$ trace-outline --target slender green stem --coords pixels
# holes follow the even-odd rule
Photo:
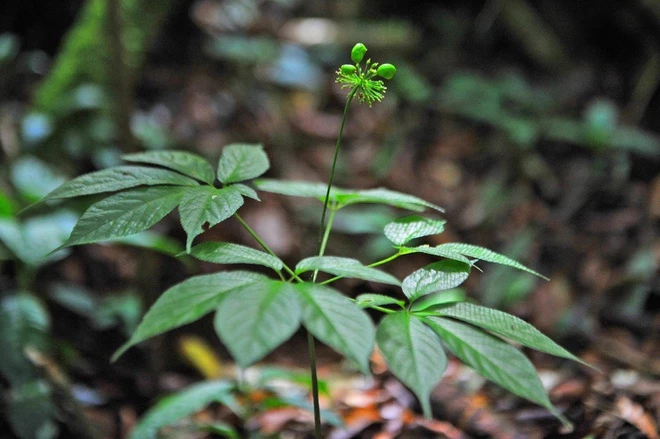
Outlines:
[[[323,238],[325,221],[329,200],[332,185],[334,181],[334,177],[336,169],[337,160],[346,120],[350,104],[358,89],[357,88],[353,88],[348,95],[345,106],[339,132],[335,148],[327,189],[324,201],[324,205],[319,228],[318,245],[320,251]]]
[[[371,268],[382,265],[391,261],[406,253],[400,251],[388,257],[378,261],[372,263],[366,266]],[[321,283],[321,285],[325,285],[336,281],[343,278],[345,276],[336,276]]]
[[[402,252],[398,252],[388,257],[378,261],[372,263],[367,266],[371,268],[382,265],[396,259],[397,258],[403,254]]]
[[[319,250],[319,256],[323,256],[325,253],[325,251],[334,220],[336,212],[336,209],[333,207],[330,212],[329,218],[325,227],[325,231],[323,236]]]
[[[246,223],[238,213],[235,213],[234,216],[244,228],[257,242],[266,252],[275,257],[277,256],[268,246],[254,230]],[[285,271],[298,280],[302,282],[298,275],[290,268],[285,264],[283,262],[283,267]],[[284,277],[280,271],[277,271],[282,281],[286,281],[285,277]]]
[[[430,311],[413,311],[415,315],[416,316],[420,317],[437,316],[442,315],[435,311],[436,312]],[[412,311],[411,306],[408,306],[407,309],[408,311]]]
[[[336,212],[336,208],[331,208],[330,213],[327,224],[325,226],[325,230],[320,246],[318,256],[323,256],[325,253],[325,251],[334,219]],[[318,274],[318,270],[314,270],[312,278],[312,282],[316,282],[316,279]]]
[[[387,314],[395,313],[397,311],[390,309],[379,306],[369,306],[372,308],[380,311]]]
[[[335,210],[333,208],[330,220],[328,222],[328,227],[324,226],[329,202],[330,194],[334,178],[339,150],[350,104],[358,89],[355,87],[348,94],[338,135],[326,193],[320,222],[318,240],[318,253],[321,257],[325,250],[330,231]],[[322,439],[321,432],[321,423],[317,373],[316,364],[315,343],[313,335],[308,332],[308,344],[312,385],[312,391],[314,411],[315,433],[316,439]],[[315,271],[312,278],[313,282],[316,279],[317,271]]]
[[[321,430],[319,397],[318,376],[317,378],[316,356],[314,338],[310,332],[307,332],[309,354],[312,386],[312,392],[314,403],[315,429],[315,435],[317,439],[322,439]],[[245,229],[257,242],[264,250],[273,256],[277,257],[276,255],[254,230],[246,223],[238,213],[233,214]],[[285,264],[283,264],[283,268],[294,278],[300,282],[304,282],[298,275]],[[334,210],[328,223],[328,231],[325,235],[329,235],[329,231],[334,217]],[[278,270],[278,273],[284,282],[285,279],[283,275]],[[323,242],[327,242],[327,238]],[[323,244],[323,249],[326,247]]]
[[[238,213],[234,213],[234,216],[241,224],[246,230],[257,242],[265,251],[274,256],[276,255],[261,238],[242,218]]]

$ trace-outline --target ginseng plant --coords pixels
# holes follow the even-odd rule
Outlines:
[[[261,265],[273,271],[273,277],[247,270],[230,270],[194,276],[166,290],[147,312],[132,337],[113,355],[113,362],[135,344],[215,312],[214,329],[240,368],[251,366],[292,336],[302,324],[308,334],[312,375],[316,438],[321,437],[314,340],[324,343],[353,362],[363,374],[370,374],[370,358],[376,343],[392,373],[417,395],[425,416],[431,416],[430,394],[448,365],[445,348],[484,377],[510,391],[548,409],[564,423],[568,423],[550,401],[531,362],[509,341],[560,357],[583,362],[524,321],[506,313],[471,303],[454,289],[463,283],[479,261],[501,264],[544,277],[512,259],[487,249],[464,243],[446,243],[435,246],[409,244],[414,240],[443,232],[445,221],[436,217],[443,209],[418,197],[381,188],[365,190],[343,189],[332,185],[344,127],[350,105],[355,98],[368,106],[383,99],[386,88],[381,79],[391,79],[397,71],[393,65],[363,61],[367,48],[359,42],[350,52],[353,63],[340,66],[337,80],[348,92],[328,183],[259,179],[269,168],[269,159],[260,145],[236,144],[224,146],[216,171],[203,157],[185,151],[154,151],[125,155],[122,159],[133,164],[105,169],[80,176],[55,189],[44,200],[64,199],[108,192],[113,194],[91,205],[81,216],[64,247],[111,240],[147,230],[176,208],[187,236],[186,253],[199,260],[221,264]],[[238,213],[246,199],[259,201],[258,191],[317,199],[323,203],[317,253],[290,267],[280,259]],[[383,204],[413,213],[387,224],[383,234],[392,242],[393,255],[366,265],[353,258],[324,255],[336,213],[344,207],[362,203]],[[206,242],[193,246],[194,239],[206,229],[233,218],[252,236],[262,250],[227,242]],[[354,278],[398,288],[402,295],[363,294],[352,300],[332,286],[339,278]],[[376,267],[413,253],[422,253],[438,259],[400,280]],[[376,327],[364,308],[370,308],[383,314]],[[317,282],[319,271],[333,276]],[[426,210],[435,211],[433,216],[420,215]]]

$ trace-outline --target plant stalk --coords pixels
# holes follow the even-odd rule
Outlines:
[[[372,263],[367,266],[371,268],[382,265],[396,259],[397,258],[403,254],[401,251],[398,252],[390,256],[378,261]]]
[[[311,332],[307,331],[308,348],[309,354],[312,392],[314,411],[314,426],[316,439],[322,439],[321,428],[320,406],[319,401],[319,390],[317,373],[315,343],[314,338]]]
[[[325,226],[325,230],[320,246],[318,256],[322,256],[324,255],[327,243],[335,216],[336,211],[335,208],[331,209],[327,224]],[[316,282],[317,275],[319,270],[314,270],[312,280],[312,282]]]
[[[346,102],[335,148],[324,204],[319,228],[318,243],[318,253],[321,257],[325,250],[335,212],[333,208],[327,227],[325,222],[329,201],[330,193],[334,178],[339,150],[350,104],[357,91],[357,88],[353,88],[348,95]],[[312,390],[314,413],[315,433],[316,439],[322,439],[321,430],[321,423],[319,397],[315,347],[315,342],[312,334],[308,331],[308,345],[312,386]],[[318,271],[315,271],[311,281],[315,282]]]
[[[234,213],[234,217],[238,220],[243,227],[257,242],[266,252],[275,257],[277,256],[268,246],[254,230],[246,223],[238,213]],[[283,263],[284,270],[299,281],[303,282],[298,275],[289,267]],[[281,280],[285,281],[285,279],[281,272],[277,271],[281,279]]]
[[[339,132],[335,148],[333,161],[324,202],[324,205],[319,228],[318,243],[319,252],[321,248],[324,232],[325,221],[329,200],[330,193],[332,185],[333,184],[337,161],[339,151],[349,107],[351,102],[357,91],[357,88],[353,88],[348,95],[345,106]]]

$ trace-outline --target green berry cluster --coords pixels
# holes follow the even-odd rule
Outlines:
[[[384,96],[386,88],[382,80],[376,79],[372,79],[378,76],[388,80],[393,78],[396,72],[395,66],[388,63],[381,64],[377,63],[372,63],[371,59],[367,59],[363,68],[361,64],[367,51],[366,45],[360,43],[356,43],[351,52],[351,59],[356,64],[343,64],[337,72],[338,76],[336,82],[342,84],[342,88],[350,88],[357,96],[361,102],[366,103],[370,106],[376,101],[380,102]]]

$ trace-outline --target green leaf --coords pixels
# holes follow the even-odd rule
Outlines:
[[[68,250],[55,251],[67,240],[79,216],[66,210],[59,210],[46,215],[32,217],[20,222],[11,218],[0,218],[0,240],[13,254],[16,258],[31,267],[38,267],[63,258],[68,254]]]
[[[369,374],[369,359],[373,350],[375,334],[373,324],[370,317],[356,305],[347,298],[335,290],[327,287],[308,283],[294,285],[301,293],[303,324],[307,330],[313,334],[319,340],[355,362],[363,373]]]
[[[149,338],[197,320],[218,307],[228,292],[232,291],[254,283],[263,282],[269,278],[259,274],[245,271],[232,271],[192,277],[172,287],[163,293],[145,315],[131,339],[122,346],[112,357],[113,362],[131,347]]]
[[[401,285],[400,281],[393,276],[380,270],[362,265],[358,260],[349,258],[330,256],[317,256],[304,259],[298,263],[295,270],[297,274],[303,273],[308,271],[317,270],[339,276],[354,278],[397,286]]]
[[[303,394],[297,393],[299,394],[279,395],[269,398],[268,404],[261,404],[266,409],[284,407],[295,407],[300,408],[310,413],[312,413],[314,409],[312,402]],[[345,426],[343,420],[333,411],[326,409],[321,409],[320,414],[324,423],[340,428]],[[319,391],[321,393],[320,388]]]
[[[229,424],[225,422],[221,421],[214,421],[210,423],[197,424],[197,429],[200,431],[211,433],[218,436],[225,437],[229,439],[240,439],[240,435],[236,429]]]
[[[366,206],[354,206],[351,208],[342,209],[336,212],[332,230],[347,234],[380,234],[385,226],[396,218],[392,209],[388,206]]]
[[[651,132],[643,131],[633,127],[620,126],[616,128],[608,140],[608,144],[614,148],[631,151],[631,152],[655,158],[660,155],[660,138]]]
[[[231,382],[218,380],[204,382],[190,386],[183,390],[164,398],[146,412],[140,420],[130,435],[130,439],[155,439],[160,428],[171,425],[182,419],[202,410],[213,402],[218,402],[231,407],[235,406],[234,398],[232,394],[234,386]]]
[[[421,253],[428,254],[433,256],[437,256],[449,259],[456,261],[462,262],[471,266],[473,265],[471,261],[464,256],[458,253],[437,247],[431,247],[428,245],[421,245],[423,246],[411,247],[398,247],[404,254],[417,253]]]
[[[7,194],[2,192],[2,189],[0,189],[0,218],[4,219],[7,218],[12,218],[15,216],[16,208],[15,202]]]
[[[323,183],[298,181],[284,181],[272,179],[258,179],[253,182],[257,189],[267,192],[290,196],[309,198],[315,198],[323,201],[326,195],[327,185]],[[335,195],[337,194],[338,188],[332,187],[330,195],[330,201],[336,201]]]
[[[397,245],[404,245],[412,239],[438,234],[444,231],[445,220],[438,220],[427,218],[417,215],[410,215],[396,220],[386,225],[384,231],[386,237],[392,242]]]
[[[189,252],[194,238],[204,231],[203,226],[207,223],[210,228],[230,217],[243,205],[243,198],[237,190],[231,187],[219,189],[208,186],[203,186],[192,189],[186,191],[183,196],[179,205],[179,213],[182,225],[187,234],[186,251]]]
[[[113,195],[92,205],[81,217],[64,245],[70,246],[109,240],[131,235],[147,229],[158,222],[177,206],[184,192],[184,188],[172,186],[160,186],[156,187],[140,188]]]
[[[144,231],[137,234],[117,239],[112,242],[151,250],[170,256],[176,256],[182,252],[183,248],[180,242],[166,235],[153,231]]]
[[[201,156],[186,151],[166,150],[161,151],[151,151],[147,152],[123,155],[121,158],[126,161],[152,164],[168,168],[202,181],[212,185],[215,179],[215,177],[212,166]]]
[[[250,380],[251,384],[258,388],[268,388],[270,383],[274,381],[286,381],[298,384],[310,390],[312,389],[312,380],[309,371],[298,369],[292,369],[286,366],[261,365],[253,368],[257,376]],[[328,380],[318,379],[318,386],[319,394],[324,396],[331,397]],[[284,388],[284,393],[288,393]]]
[[[468,257],[508,266],[510,266],[530,273],[547,280],[548,278],[505,256],[485,248],[463,243],[447,243],[436,246],[436,249],[458,253]]]
[[[451,289],[461,285],[468,277],[470,273],[470,266],[464,263],[448,259],[430,264],[414,272],[404,279],[402,286],[404,294],[412,301],[420,297],[428,294]]]
[[[217,175],[219,180],[225,184],[233,183],[248,180],[258,177],[267,171],[270,166],[268,158],[261,145],[235,144],[224,146],[218,165]]]
[[[49,299],[75,313],[88,319],[94,329],[103,330],[119,327],[124,332],[129,335],[133,333],[137,327],[142,316],[142,308],[140,298],[136,292],[128,292],[106,296],[101,299],[93,292],[72,284],[55,284],[49,292]]]
[[[239,193],[245,197],[250,198],[257,201],[261,201],[256,191],[250,187],[244,184],[238,183],[237,184],[233,184],[232,187],[236,189]]]
[[[25,199],[29,201],[36,201],[42,198],[59,186],[65,183],[67,179],[48,164],[33,156],[29,155],[22,155],[15,159],[8,168],[12,184],[18,193]]]
[[[405,302],[402,300],[396,299],[392,297],[378,294],[362,294],[356,297],[355,302],[360,308],[364,308],[378,306],[397,305],[401,307],[405,307]]]
[[[68,198],[101,193],[112,192],[139,186],[174,185],[179,186],[197,186],[198,182],[172,171],[154,168],[134,166],[119,166],[82,175],[60,186],[46,196],[44,200]]]
[[[37,376],[32,363],[25,357],[25,346],[32,345],[38,348],[44,348],[48,331],[50,327],[50,321],[48,313],[44,306],[35,296],[25,293],[13,295],[6,295],[0,299],[0,351],[4,353],[0,365],[0,374],[8,380],[13,387],[31,381]]]
[[[432,308],[449,304],[449,303],[462,302],[466,300],[466,293],[461,287],[435,293],[434,293],[421,297],[412,304],[411,311],[423,311],[428,312]]]
[[[9,422],[12,428],[19,438],[42,439],[51,439],[60,437],[56,420],[59,416],[58,411],[53,402],[54,392],[48,383],[40,379],[35,379],[11,388],[10,391],[5,392],[6,396],[3,400],[5,417]],[[10,437],[9,432],[5,431],[5,436]]]
[[[530,324],[514,316],[501,311],[469,303],[463,302],[439,309],[436,313],[440,316],[452,317],[482,328],[504,337],[518,342],[527,347],[556,356],[573,360],[585,364],[584,362],[554,342]]]
[[[417,197],[381,188],[362,190],[350,190],[333,187],[330,192],[330,201],[337,203],[342,207],[353,204],[365,203],[374,204],[382,204],[414,211],[422,211],[426,208],[431,208],[443,212],[442,208]],[[260,179],[253,182],[259,190],[285,195],[309,198],[315,198],[323,202],[326,195],[327,185],[322,183],[295,181],[282,181],[270,179]]]
[[[447,359],[440,340],[434,332],[417,318],[405,312],[397,312],[386,316],[381,320],[377,332],[377,339],[378,345],[392,373],[415,393],[421,403],[425,417],[431,417],[431,409],[429,401],[431,391],[440,380],[447,366]]]
[[[441,212],[445,212],[442,208],[415,196],[393,191],[383,188],[352,191],[347,190],[337,195],[337,202],[341,205],[347,205],[361,203],[371,203],[388,205],[413,211],[422,211],[426,208],[430,208]]]
[[[0,37],[0,65],[4,68],[11,62],[15,59],[19,52],[20,48],[20,43],[19,38],[15,35],[8,32],[4,32]]]
[[[558,412],[551,403],[532,363],[519,351],[502,340],[484,332],[470,325],[449,319],[434,317],[428,317],[426,322],[443,340],[454,354],[462,361],[487,379],[496,383],[515,394],[549,409],[554,413]]]
[[[213,263],[222,264],[255,264],[265,266],[273,269],[279,272],[283,267],[283,263],[280,259],[265,252],[241,245],[231,243],[217,242],[206,242],[193,247],[190,252],[190,255],[200,260]]]
[[[300,325],[301,307],[295,290],[292,284],[270,280],[264,280],[235,290],[229,294],[218,308],[215,317],[215,328],[220,338],[241,368],[245,368],[259,360],[293,335]]]

